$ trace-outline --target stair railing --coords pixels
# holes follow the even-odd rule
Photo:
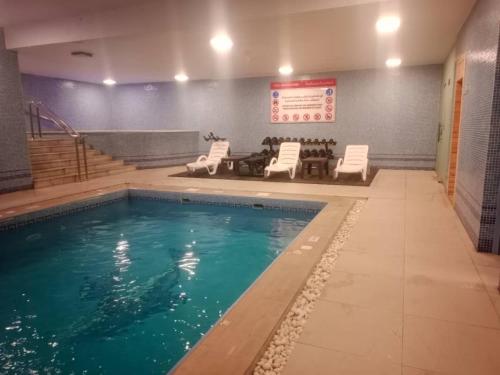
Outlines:
[[[39,138],[43,138],[43,129],[41,124],[41,120],[47,121],[56,126],[56,128],[62,131],[74,140],[78,177],[80,181],[88,178],[88,165],[87,160],[85,136],[76,131],[59,116],[56,114],[41,101],[33,98],[31,98],[26,100],[28,107],[27,113],[29,117],[30,129],[32,139]],[[83,160],[81,162],[79,149],[81,145]],[[34,120],[36,120],[37,131],[35,133],[35,124]],[[84,173],[84,177],[83,179],[82,168]]]

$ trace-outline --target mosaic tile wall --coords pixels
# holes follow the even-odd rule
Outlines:
[[[18,68],[17,53],[12,51],[5,50],[3,46],[3,34],[0,28],[0,146],[0,192],[6,192],[30,187],[32,185],[31,170],[31,166],[29,158],[25,132],[25,118],[23,112],[23,105],[20,76]]]
[[[124,199],[143,199],[174,202],[180,204],[202,204],[222,206],[241,207],[245,207],[259,209],[267,209],[311,213],[317,214],[326,206],[326,202],[316,201],[306,201],[269,198],[251,197],[180,192],[160,191],[140,189],[125,189],[119,191],[103,194],[73,202],[67,203],[52,207],[19,215],[5,219],[0,219],[0,231],[10,230],[37,222],[51,220],[58,217],[77,213],[81,211],[109,204]]]
[[[135,165],[139,168],[150,168],[182,164],[193,161],[198,155],[198,146],[199,132],[195,131],[151,131],[147,132],[141,131],[123,131],[119,132],[83,132],[87,137],[87,142],[97,149],[111,155],[115,158],[125,161],[126,164],[131,164]]]
[[[39,97],[78,128],[87,130],[110,129],[135,130],[166,129],[199,130],[199,147],[201,152],[208,151],[208,145],[200,137],[212,131],[231,140],[233,154],[261,151],[261,140],[267,136],[318,138],[334,138],[339,142],[334,151],[337,155],[343,154],[346,144],[369,144],[371,163],[378,166],[421,168],[433,169],[435,164],[437,129],[439,121],[439,105],[442,65],[432,65],[389,70],[385,69],[326,73],[319,75],[292,77],[298,78],[337,77],[337,122],[333,124],[288,124],[282,125],[269,123],[269,81],[281,79],[274,77],[213,81],[195,81],[180,85],[176,83],[163,83],[118,85],[112,88],[25,75],[23,79],[25,93]],[[107,102],[108,112],[100,102],[91,118],[86,119],[85,107],[94,101],[87,97],[97,91],[95,100]],[[83,107],[70,109],[81,100],[85,101]],[[95,122],[96,112],[102,118]]]
[[[498,243],[493,249],[493,241],[495,232],[496,220],[500,220],[500,208],[498,205],[500,198],[500,61],[498,57],[500,53],[500,31],[499,33],[499,40],[497,48],[497,56],[492,108],[488,150],[484,191],[483,196],[483,203],[478,248],[481,250],[490,250],[495,253],[500,254],[500,249]]]
[[[499,170],[498,148],[500,144],[498,135],[498,124],[493,109],[498,107],[493,106],[496,68],[499,38],[500,0],[479,0],[476,4],[459,34],[456,46],[457,56],[465,55],[466,61],[462,109],[456,191],[456,210],[475,244],[480,251],[491,251],[493,217],[496,205],[495,200],[498,187],[498,176]]]

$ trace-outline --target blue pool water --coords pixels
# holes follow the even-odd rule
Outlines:
[[[313,217],[312,213],[202,205],[188,205],[140,199],[124,200],[107,205],[0,233],[0,373],[25,374],[158,374],[167,372],[184,355],[251,284]]]

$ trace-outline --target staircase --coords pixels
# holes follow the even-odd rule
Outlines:
[[[34,189],[50,186],[81,181],[80,180],[74,140],[66,136],[63,138],[40,138],[28,140],[34,184]],[[135,166],[125,165],[123,161],[119,160],[113,160],[111,156],[104,154],[85,145],[87,163],[88,179],[119,174],[135,170]],[[83,159],[83,146],[79,145],[80,171],[80,175],[82,180],[86,179],[85,172],[82,161]]]

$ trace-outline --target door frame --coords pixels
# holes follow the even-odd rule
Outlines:
[[[461,55],[456,59],[455,68],[453,107],[453,112],[451,134],[449,154],[447,187],[446,188],[447,194],[452,204],[455,205],[456,185],[458,174],[458,165],[460,150],[460,134],[462,118],[463,101],[465,82],[465,55]],[[455,156],[453,158],[453,151],[456,148]],[[458,112],[457,111],[457,105],[459,105]],[[460,97],[456,98],[458,94]]]

